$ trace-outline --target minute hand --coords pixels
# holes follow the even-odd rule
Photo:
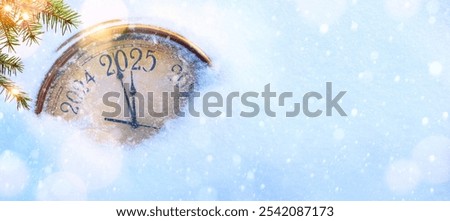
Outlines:
[[[105,121],[108,121],[116,123],[126,124],[134,127],[132,122],[131,121],[127,121],[119,119],[109,118],[104,118]],[[157,130],[161,128],[155,126],[147,125],[137,123],[135,124],[139,127],[144,127],[151,128]]]
[[[132,106],[133,112],[131,113],[132,117],[132,126],[135,128],[137,128],[139,125],[137,121],[136,111],[135,96],[137,92],[137,91],[134,84],[133,72],[131,72],[131,80],[130,93],[132,101]]]

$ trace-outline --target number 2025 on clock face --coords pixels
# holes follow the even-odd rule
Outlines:
[[[196,85],[198,79],[210,63],[209,59],[200,49],[183,37],[173,32],[157,27],[146,25],[118,25],[99,29],[87,34],[81,33],[82,38],[68,48],[55,63],[47,75],[41,87],[37,100],[36,113],[44,112],[71,122],[75,122],[98,141],[107,140],[114,140],[120,143],[135,144],[157,133],[164,125],[166,121],[176,117],[178,112],[187,102],[188,96],[181,96],[177,93],[187,93],[192,92]]]

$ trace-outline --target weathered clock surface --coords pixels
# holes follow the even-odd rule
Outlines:
[[[197,47],[179,34],[154,26],[138,24],[123,24],[92,29],[87,33],[82,33],[76,36],[79,40],[68,48],[53,65],[47,75],[40,89],[35,111],[38,115],[42,112],[65,119],[69,122],[75,122],[98,141],[114,139],[120,143],[131,144],[137,143],[157,133],[164,125],[167,120],[177,117],[177,113],[186,103],[186,96],[177,98],[177,93],[188,93],[195,89],[197,80],[210,63],[209,58]]]

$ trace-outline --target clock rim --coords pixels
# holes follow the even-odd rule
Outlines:
[[[133,24],[121,24],[110,26],[88,33],[96,28],[98,28],[105,24],[109,23],[111,22],[105,22],[87,29],[76,34],[63,43],[58,49],[59,50],[72,41],[83,36],[88,37],[101,33],[110,31],[111,34],[118,33],[123,33],[123,34],[135,32],[148,34],[152,34],[169,39],[181,45],[196,55],[196,57],[209,66],[211,66],[211,60],[200,48],[183,36],[177,33],[161,27],[148,24],[143,24],[139,23]],[[35,109],[35,114],[39,115],[43,110],[48,91],[48,90],[55,79],[59,68],[64,64],[77,52],[79,48],[91,43],[92,43],[92,38],[81,38],[64,51],[62,55],[54,62],[41,85],[37,98]]]

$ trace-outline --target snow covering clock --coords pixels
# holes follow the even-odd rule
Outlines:
[[[67,42],[62,46],[67,48],[51,67],[39,91],[35,112],[39,114],[43,112],[77,124],[92,135],[98,140],[116,140],[120,143],[132,144],[137,143],[157,133],[164,125],[167,120],[177,117],[177,113],[186,103],[189,96],[179,96],[193,91],[199,77],[210,63],[210,59],[196,46],[185,38],[178,34],[163,28],[140,24],[118,24],[116,25],[100,25],[82,32],[71,38],[68,42],[76,42],[70,46]]]

